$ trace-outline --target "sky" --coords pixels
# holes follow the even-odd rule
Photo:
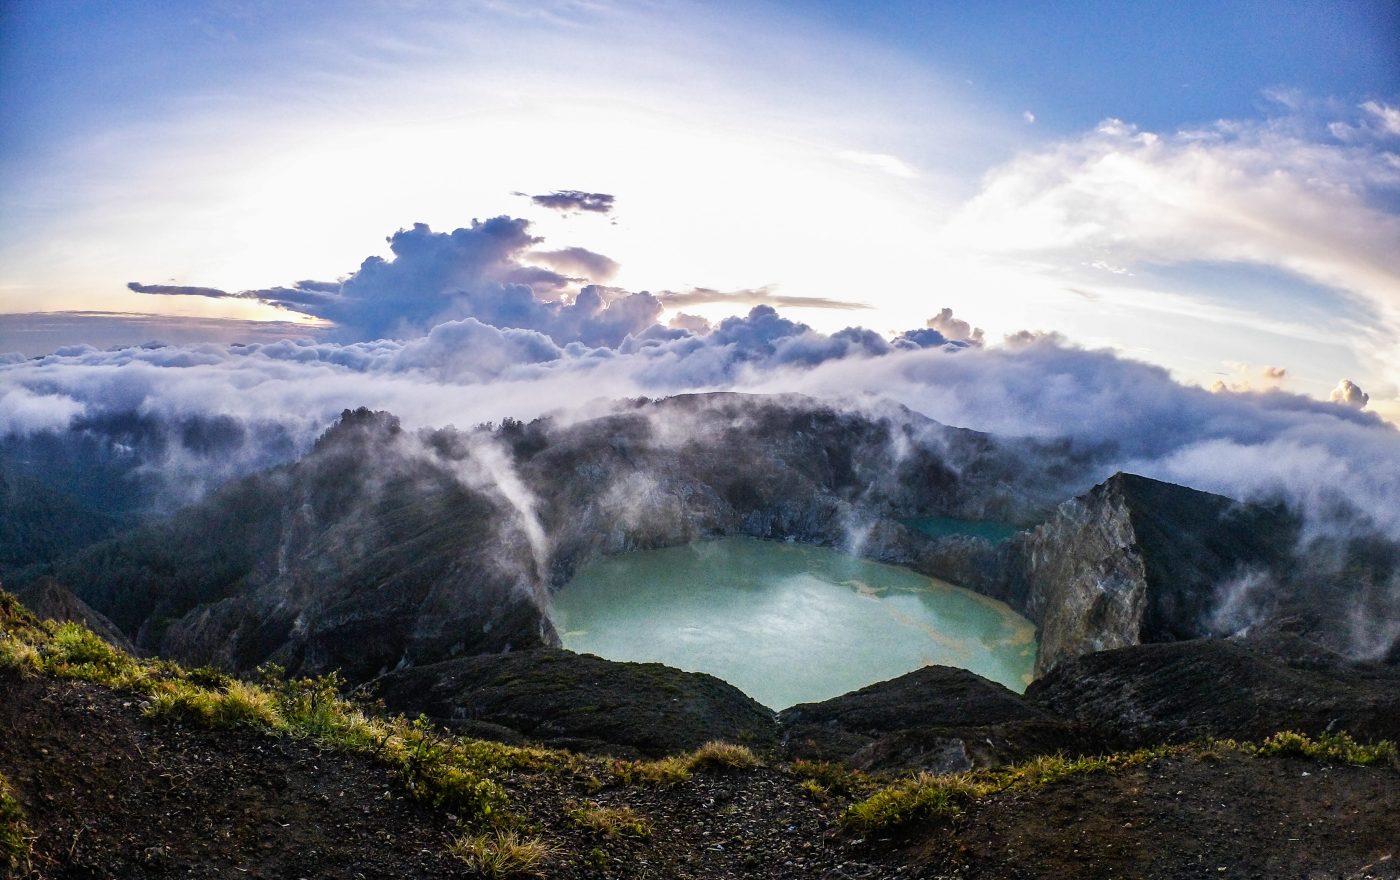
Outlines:
[[[389,2],[0,2],[0,452],[31,463],[24,450],[105,449],[129,472],[160,485],[159,505],[172,510],[231,477],[296,458],[348,407],[391,411],[410,429],[601,412],[618,400],[717,390],[803,394],[884,414],[891,401],[945,424],[1037,441],[1074,495],[1121,469],[1243,499],[1285,503],[1305,516],[1305,534],[1400,534],[1400,6],[1392,2],[962,3]]]
[[[1167,369],[1175,382],[1233,393],[1287,392],[1400,419],[1400,12],[1395,2],[976,3],[356,2],[9,2],[0,5],[0,349],[32,357],[80,342],[103,348],[157,339],[179,345],[302,336],[343,344],[424,339],[439,322],[467,319],[611,351],[653,324],[696,331],[764,304],[824,335],[857,325],[890,340],[921,327],[947,331],[946,308],[990,347],[1027,330]],[[412,266],[412,246],[431,250],[452,266]],[[500,285],[529,288],[530,304],[499,299]],[[510,241],[486,232],[494,218],[517,221]],[[608,321],[577,302],[591,283]],[[474,264],[477,244],[489,238],[493,264]],[[593,203],[551,194],[596,194]],[[460,248],[441,236],[462,229]]]

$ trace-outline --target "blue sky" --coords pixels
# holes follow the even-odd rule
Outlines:
[[[1345,376],[1372,393],[1372,409],[1396,419],[1400,409],[1400,7],[1393,3],[547,3],[9,3],[0,6],[0,312],[113,311],[208,319],[295,319],[250,298],[140,295],[126,283],[243,290],[346,277],[369,255],[388,256],[385,236],[420,221],[444,231],[501,213],[528,218],[547,248],[585,247],[619,264],[609,283],[632,291],[755,290],[863,304],[867,309],[795,308],[789,314],[827,332],[857,322],[882,333],[919,326],[946,306],[995,338],[1029,328],[1165,366],[1186,383],[1286,389],[1322,399]],[[618,208],[609,216],[559,215],[518,195],[559,189],[613,193]],[[720,299],[697,310],[712,321],[749,306]],[[60,325],[82,342],[81,320]]]

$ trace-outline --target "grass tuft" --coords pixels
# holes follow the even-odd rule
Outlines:
[[[580,805],[566,805],[566,816],[572,825],[602,837],[615,838],[627,836],[643,838],[650,837],[653,830],[650,822],[644,817],[625,805],[613,807],[603,806],[596,802],[590,801]]]
[[[761,764],[755,754],[748,747],[717,741],[711,741],[702,745],[687,757],[690,771],[705,770],[723,772],[756,768]]]
[[[687,781],[695,771],[725,772],[754,768],[761,765],[757,757],[748,747],[712,740],[689,753],[650,761],[615,761],[609,770],[613,779],[627,785],[643,784],[659,787],[669,787]]]
[[[467,834],[454,841],[449,851],[476,874],[494,880],[502,878],[538,877],[544,876],[544,868],[555,855],[555,849],[539,838],[525,838],[512,831],[498,831],[485,834]]]

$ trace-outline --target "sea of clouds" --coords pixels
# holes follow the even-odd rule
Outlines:
[[[418,224],[389,238],[392,258],[371,257],[345,279],[237,292],[130,283],[139,292],[253,299],[330,322],[330,329],[313,335],[247,344],[193,343],[112,348],[69,346],[40,357],[0,356],[0,436],[12,442],[35,436],[94,432],[123,443],[113,424],[172,425],[165,442],[134,450],[140,469],[166,477],[172,501],[188,501],[225,478],[295,457],[347,407],[391,410],[409,426],[468,426],[482,422],[588,410],[598,400],[710,390],[797,392],[858,405],[874,396],[892,400],[943,423],[999,434],[1062,441],[1086,463],[1079,489],[1123,469],[1249,500],[1282,501],[1306,515],[1313,529],[1378,531],[1400,539],[1400,430],[1366,411],[1361,390],[1325,402],[1279,391],[1210,391],[1176,382],[1167,371],[1105,350],[1084,350],[1053,333],[1022,332],[994,343],[945,308],[919,328],[887,336],[857,326],[827,334],[782,316],[761,291],[634,292],[600,284],[616,267],[607,257],[577,248],[545,251],[526,220],[502,216],[443,233]],[[668,308],[729,297],[752,307],[748,313],[712,324],[684,313],[660,324]],[[208,425],[218,425],[218,442],[210,442]]]

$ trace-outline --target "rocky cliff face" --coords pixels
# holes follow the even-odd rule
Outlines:
[[[1002,587],[1008,601],[1038,625],[1041,639],[1035,674],[1042,675],[1066,660],[1091,652],[1145,643],[1191,638],[1210,634],[1209,617],[1223,584],[1253,572],[1276,572],[1287,566],[1298,527],[1283,511],[1242,504],[1227,498],[1128,474],[1119,474],[1083,495],[1062,504],[1049,521],[1012,540],[1006,551]]]
[[[1031,522],[1055,491],[1024,462],[1020,446],[1003,446],[985,434],[943,426],[900,407],[860,414],[796,396],[753,396],[728,393],[684,396],[636,404],[606,417],[564,426],[538,422],[518,431],[514,443],[522,477],[541,500],[540,515],[552,542],[551,581],[560,585],[579,567],[601,556],[686,543],[705,538],[734,534],[836,546],[873,559],[927,569],[953,567],[952,553],[936,553],[937,542],[898,525],[896,518],[935,515]]]

